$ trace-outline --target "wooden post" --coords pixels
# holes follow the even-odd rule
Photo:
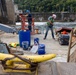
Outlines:
[[[67,58],[67,62],[69,62],[70,58],[70,53],[71,49],[72,41],[73,29],[71,32],[69,44],[68,54]]]

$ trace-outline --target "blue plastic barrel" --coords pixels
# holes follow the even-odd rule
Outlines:
[[[41,55],[46,53],[45,50],[45,45],[43,44],[39,44],[38,50],[38,54]]]
[[[34,38],[34,45],[39,45],[39,38]]]
[[[31,42],[31,35],[29,30],[23,31],[25,30],[21,30],[20,32],[19,30],[19,43],[21,48],[22,46],[22,42],[24,41],[28,41],[28,46],[30,46]]]

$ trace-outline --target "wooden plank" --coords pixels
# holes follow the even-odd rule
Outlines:
[[[76,42],[74,42],[71,46],[72,49],[76,44]]]
[[[74,30],[71,31],[69,46],[67,59],[67,62],[76,62],[76,51],[73,49],[76,48],[76,36],[74,36]],[[71,53],[72,51],[72,55]]]
[[[69,62],[75,62],[76,64],[76,50],[70,55],[70,59]]]
[[[71,31],[70,39],[69,43],[69,47],[67,57],[67,62],[69,62],[70,58],[70,52],[72,41],[72,39],[73,31]]]

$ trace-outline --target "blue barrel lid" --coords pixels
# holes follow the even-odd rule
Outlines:
[[[39,38],[34,38],[35,41],[35,39],[39,40]]]
[[[45,45],[43,44],[39,44],[39,48],[45,48]]]

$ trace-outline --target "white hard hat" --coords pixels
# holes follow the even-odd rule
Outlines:
[[[54,14],[51,16],[55,19],[56,18],[56,14]]]

